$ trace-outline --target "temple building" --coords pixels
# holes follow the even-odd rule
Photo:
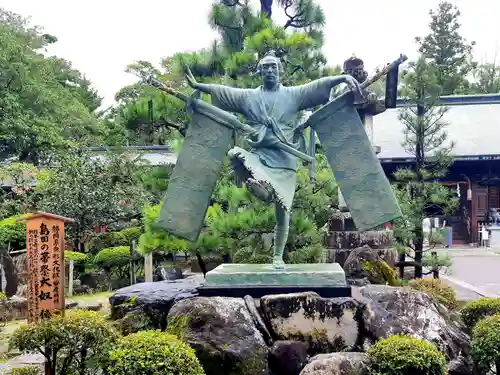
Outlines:
[[[441,97],[441,104],[449,108],[443,119],[447,124],[448,139],[456,144],[453,150],[454,161],[446,178],[440,182],[452,189],[459,198],[460,206],[454,214],[445,217],[439,209],[428,213],[430,217],[437,217],[452,227],[453,244],[460,245],[478,242],[478,234],[482,224],[487,221],[489,210],[500,208],[500,127],[500,98],[500,94],[457,96]],[[402,148],[404,126],[398,119],[399,110],[410,104],[398,98],[396,109],[389,109],[374,117],[373,143],[380,147],[379,158],[383,168],[389,179],[394,179],[393,174],[398,168],[409,167],[414,163],[414,158]]]

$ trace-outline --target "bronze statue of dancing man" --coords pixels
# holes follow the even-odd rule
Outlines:
[[[247,151],[239,147],[235,147],[229,151],[231,162],[239,178],[243,180],[251,193],[263,201],[275,204],[276,220],[273,262],[274,267],[279,269],[284,267],[283,254],[289,231],[290,216],[296,185],[297,157],[275,146],[280,142],[298,149],[297,135],[303,136],[303,130],[297,125],[298,115],[301,111],[325,104],[329,101],[332,88],[344,82],[352,90],[359,101],[363,100],[362,90],[355,78],[349,75],[341,75],[321,78],[303,85],[286,87],[281,84],[280,78],[283,68],[280,60],[271,51],[258,63],[257,70],[263,81],[262,86],[252,89],[242,89],[216,84],[198,83],[190,72],[186,75],[189,85],[195,89],[211,95],[212,103],[225,111],[242,114],[246,119],[248,124],[258,131],[258,135],[249,140],[251,149]]]

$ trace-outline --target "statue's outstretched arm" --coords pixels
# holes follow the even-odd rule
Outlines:
[[[360,97],[362,97],[362,90],[358,82],[352,76],[346,75],[340,75],[336,76],[333,76],[321,78],[300,86],[296,86],[297,102],[298,110],[303,110],[315,107],[319,105],[323,105],[329,101],[331,90],[336,86],[342,83],[344,83]]]
[[[246,93],[249,91],[245,89],[234,88],[229,86],[218,84],[206,84],[197,82],[189,69],[187,69],[186,79],[191,87],[195,89],[210,95],[212,100],[212,104],[226,111],[240,113],[244,114],[244,104]]]

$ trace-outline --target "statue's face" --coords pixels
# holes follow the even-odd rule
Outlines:
[[[270,84],[270,85],[278,83],[280,78],[279,75],[279,66],[278,62],[275,58],[271,57],[266,57],[261,61],[260,66],[260,73],[262,77],[265,84]]]

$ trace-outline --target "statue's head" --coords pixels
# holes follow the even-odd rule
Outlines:
[[[279,58],[275,55],[274,51],[271,50],[260,60],[257,66],[257,73],[263,78],[264,86],[274,86],[280,82],[280,75],[283,71],[283,67],[281,62]]]
[[[368,73],[364,69],[364,61],[359,58],[352,56],[344,62],[343,67],[343,73],[349,75],[353,77],[360,83],[364,82],[368,78]]]

